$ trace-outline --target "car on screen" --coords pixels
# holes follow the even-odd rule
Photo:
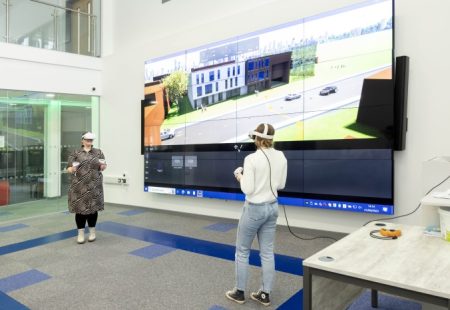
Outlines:
[[[324,88],[320,91],[319,95],[320,94],[322,96],[327,96],[331,94],[336,93],[338,89],[337,90],[337,86],[328,86]]]
[[[299,93],[289,93],[291,94],[287,94],[285,97],[285,100],[288,101],[289,101],[301,98],[301,94]]]
[[[175,137],[175,130],[173,129],[163,129],[160,133],[160,138],[161,140],[165,140],[170,139]]]

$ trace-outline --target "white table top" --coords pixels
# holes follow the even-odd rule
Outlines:
[[[402,288],[450,299],[450,243],[440,238],[423,235],[423,227],[398,224],[387,224],[387,228],[402,229],[402,236],[396,240],[381,240],[370,237],[369,231],[381,228],[371,224],[361,228],[303,261],[303,265],[314,268]],[[335,259],[331,262],[323,262],[318,259],[323,256],[329,256]]]
[[[446,206],[450,206],[450,199],[438,198],[433,197],[433,193],[431,193],[422,198],[421,202],[423,206],[433,206],[437,207]]]

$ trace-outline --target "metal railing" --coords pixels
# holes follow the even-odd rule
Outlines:
[[[6,31],[5,36],[6,42],[9,42],[9,16],[8,11],[9,13],[9,9],[10,3],[9,5],[9,0],[5,0],[4,5],[5,5],[6,23]]]
[[[14,13],[17,17],[15,20],[11,10],[14,0],[3,0],[2,2],[5,9],[5,22],[4,26],[5,32],[3,36],[4,41],[8,43],[14,43],[24,45],[30,45],[48,49],[93,56],[99,56],[100,46],[100,42],[96,40],[99,37],[97,24],[98,20],[97,16],[92,13],[92,2],[88,2],[88,12],[84,11],[79,8],[70,8],[39,0],[30,0],[22,2],[15,9]],[[22,28],[23,20],[28,23],[33,22],[33,18],[35,18],[36,25],[28,25],[32,30],[25,33],[12,33],[22,31]],[[24,11],[28,11],[34,12],[31,16]],[[43,8],[48,7],[52,9],[48,11]],[[18,24],[14,27],[14,21]],[[19,12],[22,8],[23,13]]]

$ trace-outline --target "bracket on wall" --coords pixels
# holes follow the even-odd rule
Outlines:
[[[129,184],[129,180],[128,177],[124,176],[104,176],[103,180],[105,184],[116,184],[127,185]]]

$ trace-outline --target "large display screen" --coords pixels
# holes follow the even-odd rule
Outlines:
[[[230,199],[243,199],[232,173],[236,167],[242,166],[244,157],[255,149],[247,133],[261,123],[271,123],[276,130],[275,147],[284,151],[288,161],[288,179],[286,189],[280,193],[282,203],[307,207],[335,208],[361,212],[393,214],[392,171],[393,102],[393,2],[389,1],[366,1],[354,5],[245,34],[240,34],[233,38],[146,61],[144,94],[146,99],[142,101],[142,144],[145,155],[145,190],[171,194]]]

